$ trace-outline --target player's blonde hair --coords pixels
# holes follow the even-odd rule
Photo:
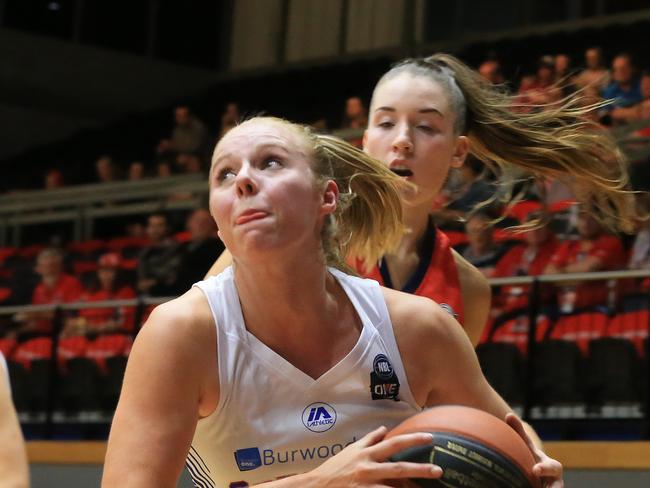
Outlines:
[[[393,249],[403,236],[402,211],[400,189],[406,184],[382,163],[350,144],[336,137],[316,133],[309,127],[274,117],[255,117],[245,122],[257,121],[282,125],[290,129],[303,140],[311,161],[316,185],[321,189],[330,179],[338,185],[339,199],[335,212],[327,217],[322,230],[322,246],[326,264],[350,272],[350,268],[346,263],[346,257],[352,256],[369,265],[373,265],[387,252]]]
[[[494,86],[485,80],[475,71],[453,56],[441,53],[426,58],[406,59],[398,63],[382,77],[377,85],[402,73],[427,77],[439,84],[443,88],[455,117],[454,128],[456,135],[466,135],[470,142],[470,153],[482,161],[495,172],[500,181],[502,188],[506,186],[513,169],[523,170],[525,175],[541,179],[557,178],[567,184],[589,212],[609,228],[632,230],[637,215],[632,202],[632,193],[627,189],[629,180],[625,158],[610,135],[585,116],[591,111],[602,107],[604,103],[584,106],[580,92],[557,103],[544,106],[542,111],[529,110],[536,107],[525,106],[525,110],[517,110],[517,98]],[[512,193],[508,193],[506,201],[512,200]]]

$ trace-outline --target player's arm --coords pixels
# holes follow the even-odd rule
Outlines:
[[[410,329],[407,334],[400,333],[402,357],[406,354],[413,355],[415,359],[409,361],[410,367],[406,369],[411,384],[411,371],[415,376],[415,384],[424,389],[425,396],[424,406],[433,406],[447,404],[465,405],[486,411],[508,422],[528,444],[537,462],[532,472],[544,480],[544,486],[550,488],[559,488],[563,487],[562,476],[562,467],[559,462],[550,458],[543,452],[541,440],[530,426],[522,423],[507,404],[488,383],[482,372],[473,348],[467,337],[451,317],[433,303],[422,301],[416,304],[413,300],[421,297],[409,297],[410,303],[399,312],[398,322],[411,324],[407,327],[399,326],[401,331]]]
[[[28,465],[24,442],[14,408],[6,375],[2,365],[0,365],[0,486],[8,488],[25,488],[29,487]]]
[[[232,264],[232,256],[228,250],[229,249],[224,249],[224,250],[219,257],[212,266],[205,276],[206,279],[210,276],[215,276],[222,272],[225,269]]]
[[[481,337],[489,315],[491,304],[491,289],[484,275],[477,269],[456,252],[452,251],[458,272],[463,305],[464,319],[463,327],[473,346],[477,345]]]
[[[209,372],[216,374],[216,329],[202,319],[203,311],[208,306],[201,292],[195,288],[179,298],[156,308],[136,338],[129,358],[119,403],[112,423],[104,469],[102,487],[176,487],[198,420],[206,403],[216,404],[216,399],[209,399]]]

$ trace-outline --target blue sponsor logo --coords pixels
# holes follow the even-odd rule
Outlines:
[[[242,449],[237,450],[234,454],[237,465],[240,471],[250,471],[262,466],[262,461],[259,450],[256,446],[252,448],[248,448]]]
[[[332,428],[336,422],[337,416],[335,409],[327,403],[317,402],[309,405],[303,410],[302,417],[302,421],[306,428],[314,432],[324,432]]]
[[[373,361],[373,370],[379,377],[384,379],[388,379],[392,377],[394,372],[393,368],[390,362],[387,357],[383,354],[378,354]]]

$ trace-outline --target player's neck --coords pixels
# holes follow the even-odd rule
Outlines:
[[[236,282],[247,330],[263,343],[307,374],[316,378],[343,358],[352,348],[358,339],[361,327],[353,307],[338,283],[323,264],[316,261],[307,263],[303,260],[290,264],[290,268],[254,269],[239,265],[235,270]]]
[[[392,255],[397,256],[403,255],[404,256],[409,255],[418,251],[419,245],[423,238],[429,227],[429,218],[431,205],[427,203],[418,207],[409,207],[404,209],[404,217],[403,219],[406,231],[400,242]]]

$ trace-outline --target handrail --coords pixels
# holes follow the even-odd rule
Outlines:
[[[512,285],[531,284],[535,281],[545,283],[559,283],[577,281],[590,281],[601,280],[622,279],[641,278],[650,277],[650,270],[622,270],[618,271],[608,271],[577,273],[553,274],[530,276],[507,277],[493,278],[488,279],[488,283],[493,286]]]
[[[517,276],[488,279],[488,283],[493,286],[533,284],[534,281],[546,283],[559,283],[575,281],[589,281],[619,279],[643,278],[650,277],[650,270],[622,270],[614,271],[543,275],[535,276]],[[20,312],[30,312],[53,311],[57,309],[66,310],[77,310],[91,308],[106,308],[136,306],[140,304],[149,305],[158,305],[176,298],[172,296],[162,297],[155,297],[139,296],[141,297],[130,299],[95,301],[80,301],[67,303],[40,305],[17,305],[0,307],[0,316],[14,314]]]

